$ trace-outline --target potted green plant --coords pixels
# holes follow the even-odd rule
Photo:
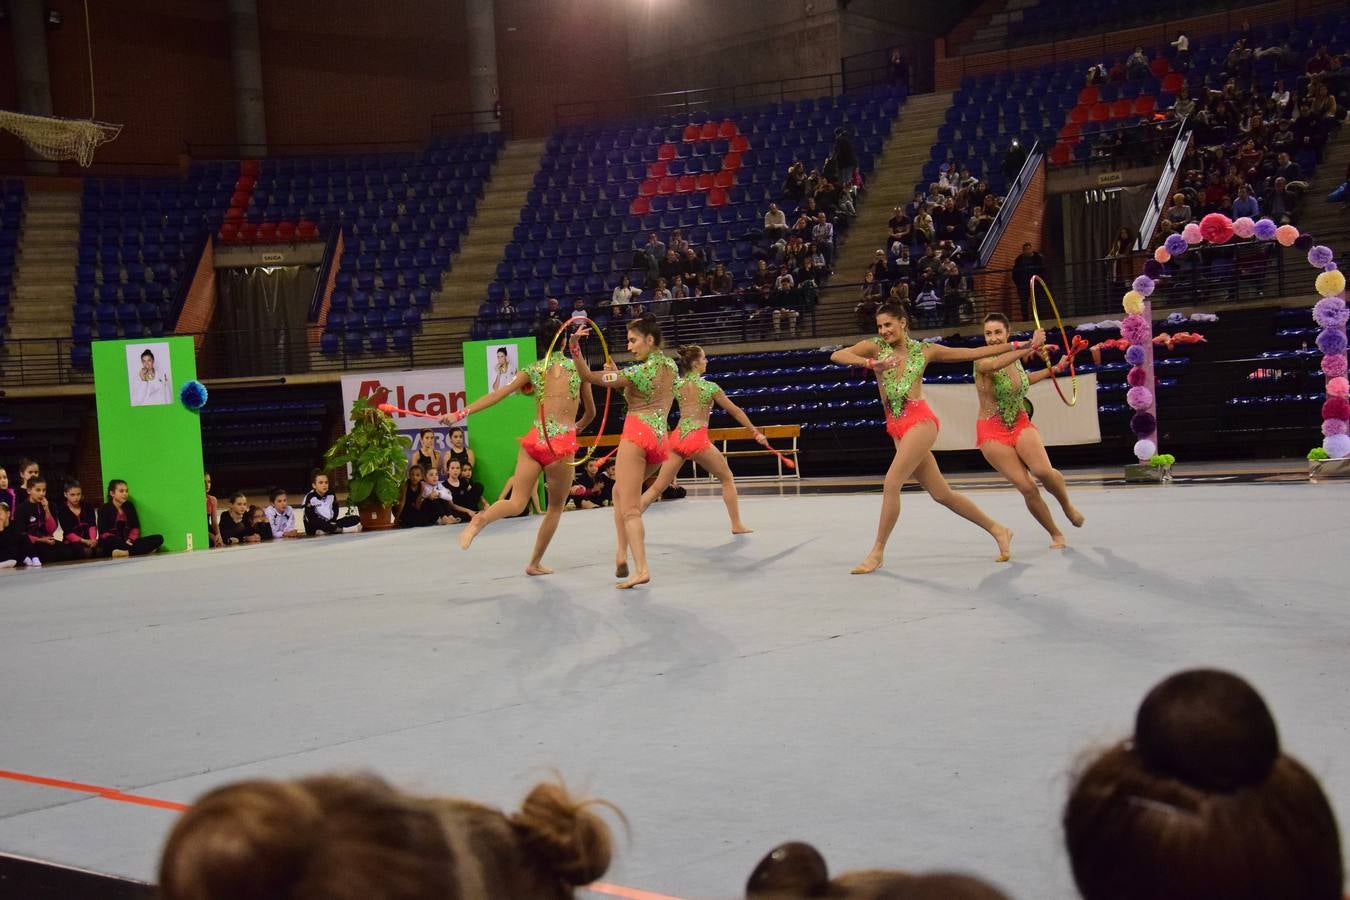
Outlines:
[[[363,530],[390,529],[393,525],[392,509],[400,497],[408,470],[408,453],[412,446],[412,439],[399,433],[393,419],[377,408],[378,396],[355,399],[350,410],[352,429],[337,439],[327,451],[324,458],[326,467],[333,469],[344,466],[350,466],[348,503],[356,506],[361,517]]]

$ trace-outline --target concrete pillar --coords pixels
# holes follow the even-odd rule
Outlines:
[[[466,0],[466,10],[471,106],[475,112],[474,125],[478,131],[498,131],[501,125],[491,112],[498,100],[498,78],[496,56],[496,41],[494,0]]]
[[[237,136],[241,153],[251,156],[261,156],[266,154],[265,98],[263,85],[257,0],[229,0],[228,5]]]
[[[44,0],[9,0],[10,29],[14,45],[16,70],[19,90],[19,111],[30,115],[51,116],[53,112],[51,96],[46,37],[46,9]],[[35,174],[55,174],[58,164],[46,160],[25,145],[25,156],[29,160],[28,169]]]

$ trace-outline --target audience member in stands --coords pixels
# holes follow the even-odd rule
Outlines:
[[[650,261],[651,266],[655,266],[664,258],[667,251],[666,245],[660,241],[656,232],[650,232],[648,238],[648,243],[643,247],[643,251]]]
[[[714,295],[731,295],[735,290],[733,277],[723,263],[718,263],[714,269],[711,280],[711,290]]]
[[[470,463],[461,464],[460,479],[461,488],[458,493],[456,502],[465,509],[476,512],[487,507],[484,498],[484,486],[479,482],[473,480],[473,467]]]
[[[589,308],[584,297],[575,297],[570,315],[575,316],[580,315],[588,318],[592,318],[592,312]]]
[[[784,198],[798,204],[805,198],[806,176],[804,165],[801,160],[795,160],[788,169],[782,191]]]
[[[4,467],[0,467],[0,502],[6,503],[12,513],[17,507],[18,503],[17,494],[10,486],[8,473]]]
[[[1177,52],[1176,60],[1180,71],[1184,72],[1189,70],[1191,63],[1191,56],[1189,48],[1189,40],[1187,36],[1184,32],[1179,32],[1177,38],[1171,42],[1171,46],[1175,48]]]
[[[336,496],[330,492],[329,477],[325,471],[315,468],[311,473],[311,488],[303,500],[303,524],[306,535],[329,534],[360,530],[360,515],[340,516]]]
[[[251,508],[245,492],[237,491],[229,496],[229,505],[221,513],[219,519],[219,530],[224,546],[258,543],[263,540],[262,533],[254,527],[250,517]],[[271,534],[270,527],[264,523],[263,529],[270,540]]]
[[[1137,45],[1125,63],[1127,78],[1132,81],[1145,80],[1151,76],[1150,63],[1142,45]]]
[[[1085,900],[1133,900],[1139,898],[1254,900],[1283,897],[1305,900],[1341,900],[1344,872],[1336,816],[1315,776],[1294,758],[1282,753],[1276,721],[1261,696],[1239,676],[1216,670],[1190,670],[1173,675],[1152,688],[1137,710],[1133,737],[1100,752],[1077,777],[1062,815],[1066,843],[1078,891]]]
[[[12,512],[7,499],[0,499],[0,569],[13,568],[19,565],[27,565],[32,556],[26,536],[14,526]]]
[[[827,219],[825,212],[820,212],[817,216],[815,225],[812,230],[812,237],[815,248],[823,255],[826,267],[832,267],[835,249],[834,225]]]
[[[669,315],[673,296],[665,278],[659,278],[648,308],[651,313],[660,317],[665,317]],[[682,280],[682,276],[677,274],[671,280]]]
[[[130,498],[128,485],[124,480],[114,479],[108,482],[107,500],[99,507],[97,520],[100,543],[103,553],[114,558],[147,555],[156,552],[163,544],[163,537],[157,534],[141,535],[139,519],[134,503]]]
[[[448,434],[449,445],[442,458],[442,465],[446,468],[451,460],[458,461],[462,466],[466,464],[473,465],[476,461],[474,451],[467,446],[465,429],[461,426],[450,427]]]
[[[778,240],[786,237],[788,230],[785,213],[774,202],[770,202],[767,211],[764,216],[764,222],[763,229],[765,238],[771,241]]]
[[[605,805],[622,818],[617,809],[602,801],[576,799],[558,784],[539,784],[526,796],[519,812],[507,814],[470,800],[405,794],[372,775],[324,775],[292,780],[248,780],[217,788],[197,799],[172,827],[162,852],[157,879],[162,900],[303,900],[307,898],[361,898],[365,900],[453,900],[457,898],[512,898],[516,900],[565,900],[606,873],[612,856],[610,830],[591,808]]]
[[[1013,280],[1020,302],[1022,319],[1027,321],[1030,317],[1031,280],[1033,276],[1045,277],[1047,271],[1044,260],[1040,253],[1034,250],[1031,243],[1024,243],[1021,252],[1014,262],[1012,273]]]
[[[834,898],[838,900],[1008,900],[998,889],[974,877],[953,873],[914,874],[897,870],[870,869],[847,872],[831,879],[823,856],[810,844],[794,842],[778,846],[762,859],[749,878],[745,893],[748,900],[807,900],[811,898]]]
[[[63,534],[63,541],[71,559],[87,559],[99,554],[99,534],[94,506],[83,502],[82,488],[78,481],[71,479],[64,484],[63,502],[56,505],[55,514]]]
[[[287,493],[283,488],[275,487],[269,491],[269,505],[264,512],[273,537],[277,539],[291,539],[301,537],[300,533],[296,526],[296,518],[294,510],[289,507]]]
[[[614,289],[611,295],[611,307],[617,313],[621,308],[626,307],[640,296],[642,290],[632,287],[629,277],[625,272],[620,278],[620,283]],[[664,258],[664,252],[661,257]]]
[[[40,474],[30,477],[26,483],[27,500],[19,505],[14,517],[18,528],[27,538],[29,547],[24,563],[31,567],[38,567],[45,563],[65,561],[70,558],[70,550],[57,540],[55,534],[59,526],[47,497],[47,482]]]
[[[1238,189],[1238,197],[1233,202],[1233,215],[1237,217],[1246,217],[1256,220],[1260,215],[1260,205],[1256,198],[1252,196],[1248,185],[1244,183]]]

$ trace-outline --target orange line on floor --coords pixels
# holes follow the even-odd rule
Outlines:
[[[0,770],[0,778],[17,782],[89,794],[105,799],[173,811],[185,811],[189,805],[141,795],[126,793],[117,789],[5,770]],[[631,900],[682,900],[678,897],[606,883],[598,882],[586,887],[588,891]]]

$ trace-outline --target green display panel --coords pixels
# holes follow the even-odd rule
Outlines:
[[[163,534],[165,550],[177,551],[189,548],[189,534],[194,548],[208,549],[200,415],[184,407],[178,398],[181,385],[196,378],[194,343],[192,337],[164,337],[135,340],[96,341],[92,345],[96,407],[102,473],[105,484],[85,493],[105,493],[107,480],[126,480],[144,534]]]
[[[477,465],[474,477],[484,485],[484,495],[490,502],[498,499],[514,473],[520,446],[518,441],[533,425],[536,415],[536,404],[533,397],[516,393],[487,410],[474,414],[467,423]],[[510,338],[496,341],[471,341],[463,344],[465,398],[470,404],[488,393],[497,385],[508,383],[520,369],[534,363],[538,359],[534,338]]]

